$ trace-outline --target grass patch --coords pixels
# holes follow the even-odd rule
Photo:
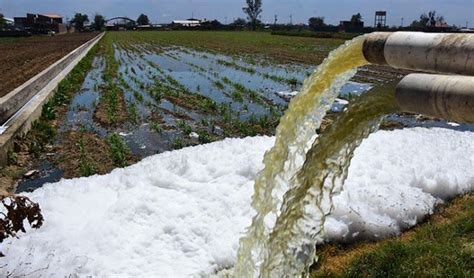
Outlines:
[[[114,134],[109,135],[107,139],[107,142],[109,146],[111,157],[112,157],[114,161],[116,166],[123,167],[127,166],[127,162],[130,151],[127,146],[123,140],[117,133],[112,133]]]
[[[390,239],[375,243],[361,243],[350,246],[338,246],[330,245],[322,247],[320,262],[314,268],[312,277],[326,277],[330,276],[341,277],[474,277],[474,266],[473,262],[474,252],[474,195],[470,193],[438,208],[435,214],[422,224],[396,238]]]

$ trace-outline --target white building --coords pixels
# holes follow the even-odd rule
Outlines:
[[[173,23],[171,24],[175,25],[179,25],[185,27],[197,27],[201,26],[201,21],[199,20],[175,20],[171,22]]]

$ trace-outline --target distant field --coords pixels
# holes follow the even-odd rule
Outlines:
[[[115,41],[125,39],[133,41],[153,42],[162,45],[180,45],[193,48],[200,50],[211,50],[233,55],[234,54],[263,54],[278,62],[296,62],[308,64],[319,64],[326,57],[329,52],[337,47],[346,40],[340,39],[336,39],[275,36],[264,32],[214,32],[192,31],[175,31],[171,32],[117,32],[109,33],[110,38]]]

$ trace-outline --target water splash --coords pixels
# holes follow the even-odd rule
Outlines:
[[[265,277],[278,277],[287,276],[292,277],[300,275],[304,272],[308,273],[308,269],[315,260],[316,243],[322,241],[321,234],[325,218],[330,212],[332,208],[332,195],[341,189],[347,176],[349,167],[354,151],[369,134],[377,130],[383,117],[388,114],[396,112],[394,92],[395,82],[391,85],[365,94],[360,100],[350,105],[346,111],[326,130],[315,141],[312,148],[308,152],[303,166],[291,180],[291,188],[285,194],[280,214],[270,235],[266,247],[264,261],[260,269],[260,276]]]
[[[276,249],[268,244],[274,243],[276,238],[281,239],[284,232],[279,229],[272,231],[272,242],[269,241],[270,231],[277,223],[279,228],[285,221],[281,220],[277,221],[281,204],[280,196],[296,185],[293,178],[303,164],[306,158],[306,153],[317,135],[316,130],[320,125],[324,116],[333,103],[340,89],[356,72],[355,68],[368,64],[362,53],[363,37],[358,37],[333,51],[310,77],[305,82],[301,91],[291,102],[277,129],[275,146],[265,154],[264,161],[265,167],[256,179],[252,204],[257,213],[245,236],[241,238],[234,275],[238,277],[252,277],[258,274],[265,276],[263,272],[270,273],[281,258],[274,252],[285,249],[285,254],[299,250],[300,246],[291,250],[287,250],[282,246]],[[290,201],[286,200],[282,211],[286,213]],[[293,235],[287,234],[293,231],[286,231],[288,238]],[[315,253],[308,249],[308,254]],[[295,257],[296,253],[290,256]],[[282,274],[286,272],[276,272]]]

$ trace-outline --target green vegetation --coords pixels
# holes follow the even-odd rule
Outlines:
[[[443,15],[437,15],[437,13],[434,9],[433,11],[429,11],[428,14],[424,13],[420,15],[419,20],[417,20],[413,21],[410,25],[410,27],[415,28],[423,29],[429,27],[435,27],[437,23],[438,24],[441,25],[446,23]]]
[[[189,135],[192,131],[192,129],[190,125],[188,124],[183,120],[178,120],[177,122],[177,126],[185,135]]]
[[[110,149],[111,155],[116,165],[116,166],[123,167],[127,166],[127,155],[128,157],[130,151],[125,143],[119,135],[115,133],[112,134],[107,137],[107,142],[108,144]]]
[[[474,194],[469,194],[437,209],[436,214],[429,218],[427,222],[396,238],[374,243],[364,243],[353,246],[327,246],[322,248],[322,254],[320,262],[314,268],[313,277],[326,277],[330,276],[341,277],[472,277],[474,273],[473,257],[474,253]]]
[[[164,131],[163,130],[162,126],[158,123],[151,123],[150,128],[153,131],[159,134],[160,134]]]
[[[315,38],[299,37],[273,36],[269,33],[265,32],[222,32],[180,31],[174,31],[170,32],[112,32],[107,35],[112,41],[127,41],[128,44],[137,43],[149,43],[158,44],[161,46],[173,46],[178,45],[204,51],[215,51],[230,55],[242,56],[242,54],[261,55],[269,57],[275,62],[283,63],[292,62],[298,62],[308,64],[319,64],[327,55],[331,51],[343,43],[346,38]]]
[[[105,20],[104,16],[103,16],[99,14],[95,14],[94,17],[94,21],[92,25],[94,29],[94,30],[99,31],[104,30],[105,26]]]
[[[80,90],[82,83],[91,67],[94,57],[99,49],[96,45],[86,56],[69,74],[69,75],[58,84],[58,88],[53,96],[43,107],[40,119],[34,122],[31,129],[23,140],[27,142],[28,147],[28,151],[38,157],[44,150],[45,146],[54,142],[57,134],[54,121],[66,112],[65,108],[69,105],[73,95]]]
[[[214,140],[210,134],[206,131],[198,131],[197,133],[199,136],[199,143],[201,144],[205,144],[210,143]]]
[[[254,31],[256,30],[257,26],[261,24],[259,17],[262,12],[262,0],[246,0],[247,6],[243,8],[244,13],[247,14],[248,20],[249,18],[249,23]]]
[[[134,124],[138,124],[140,120],[140,116],[135,103],[131,103],[129,106],[128,110],[129,112],[129,118],[130,122]]]
[[[310,19],[309,17],[308,23],[309,27],[315,30],[317,30],[319,28],[326,26],[325,22],[324,21],[324,17],[311,17]]]
[[[356,37],[361,35],[361,33],[356,33],[334,32],[318,32],[307,30],[295,30],[287,31],[284,30],[280,31],[275,31],[271,33],[272,35],[279,36],[284,36],[303,37],[308,38],[329,39],[333,39],[350,40]]]
[[[274,75],[267,73],[257,73],[257,71],[253,68],[241,66],[234,62],[230,62],[223,60],[217,60],[217,63],[225,66],[233,68],[239,71],[246,72],[253,75],[257,74],[265,78],[281,83],[285,83],[291,85],[297,85],[298,81],[294,78],[287,79],[283,77]],[[224,77],[223,79],[224,83],[230,84],[232,83],[228,78]],[[223,86],[218,80],[215,85],[219,88],[223,88]],[[253,61],[254,65],[257,62]],[[219,87],[219,85],[222,86],[222,87]]]
[[[256,70],[252,68],[248,67],[241,66],[234,62],[230,62],[223,60],[217,60],[217,63],[225,66],[234,68],[235,69],[240,71],[245,72],[252,74],[256,74]]]
[[[238,91],[237,91],[233,93],[232,96],[233,99],[238,102],[243,102],[244,100],[242,94]]]
[[[0,44],[3,43],[15,43],[25,39],[24,37],[0,37]]]
[[[173,142],[173,149],[177,150],[180,149],[184,148],[185,145],[182,139],[180,138],[176,138]]]
[[[126,82],[118,77],[119,62],[115,59],[113,41],[107,36],[105,36],[102,42],[104,49],[104,54],[106,62],[106,67],[103,76],[104,81],[106,85],[101,91],[102,93],[101,100],[96,110],[95,117],[103,126],[112,126],[117,125],[125,121],[127,115],[123,92],[120,85],[127,87]]]
[[[149,25],[150,23],[148,16],[144,14],[140,14],[140,15],[137,20],[138,21],[136,21],[138,25]]]
[[[6,21],[5,22],[4,16],[1,12],[0,14],[0,28],[1,28],[5,25]]]
[[[88,15],[79,13],[76,13],[74,17],[71,21],[74,25],[75,29],[79,31],[83,31],[84,27],[85,24],[89,22],[89,20]]]
[[[80,155],[80,159],[79,164],[81,175],[86,177],[91,176],[97,173],[96,167],[93,164],[86,150],[86,148],[84,140],[84,134],[85,130],[81,129],[79,136],[79,138],[76,143],[77,148],[78,147]]]
[[[28,145],[28,152],[34,156],[39,157],[44,150],[46,145],[53,143],[57,133],[55,128],[52,125],[47,119],[41,119],[34,122],[30,131],[25,138]]]
[[[264,105],[266,105],[266,103],[262,96],[261,96],[256,92],[243,86],[242,84],[234,82],[229,79],[224,77],[222,81],[231,86],[235,89],[235,91],[232,96],[236,101],[241,102],[243,101],[243,95],[247,96],[249,99],[257,103]]]

